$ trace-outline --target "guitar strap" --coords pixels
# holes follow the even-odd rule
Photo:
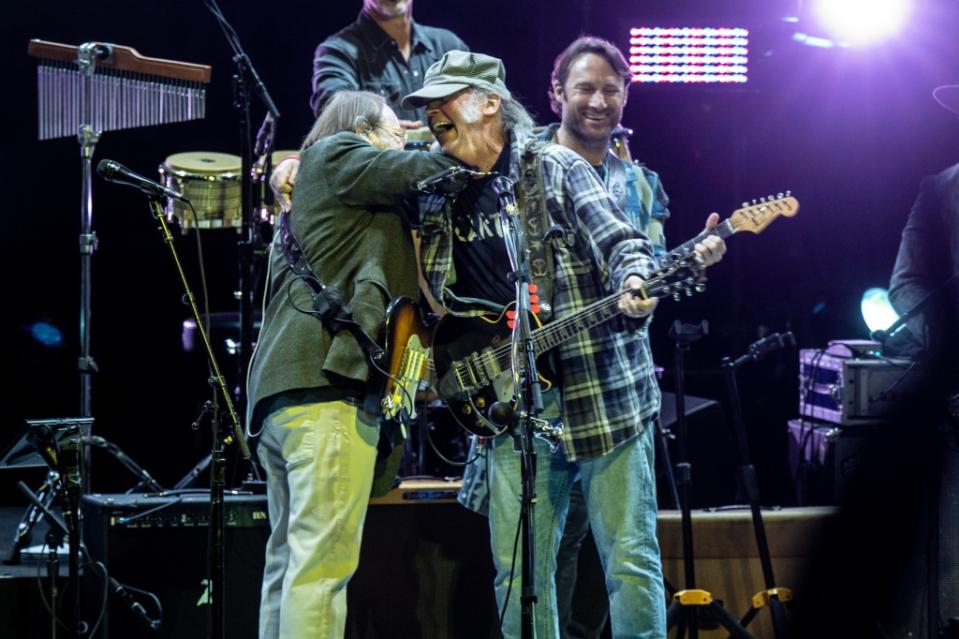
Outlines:
[[[529,252],[530,275],[538,290],[541,308],[539,315],[544,322],[549,321],[552,315],[552,303],[555,273],[553,256],[547,236],[553,234],[548,225],[545,192],[545,184],[542,167],[542,153],[548,142],[533,137],[525,145],[520,155],[520,174],[517,184],[517,201],[521,223],[525,233],[527,246]]]
[[[386,353],[362,328],[353,318],[351,308],[344,303],[336,290],[323,284],[313,271],[294,234],[289,219],[289,213],[285,212],[279,216],[278,225],[280,232],[280,247],[288,264],[297,277],[308,285],[312,291],[312,309],[309,313],[320,319],[324,326],[334,335],[342,330],[349,330],[362,349],[372,361],[380,361]]]

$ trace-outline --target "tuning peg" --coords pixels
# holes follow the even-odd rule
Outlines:
[[[781,192],[780,191],[777,195],[777,199],[782,199],[783,197],[783,193]]]
[[[755,205],[757,204],[757,200],[755,198],[752,200],[752,204]]]
[[[677,302],[681,300],[681,295],[677,292],[676,292],[672,294],[672,299]]]
[[[700,283],[696,284],[694,288],[697,293],[701,293],[705,291],[706,287],[705,283]]]
[[[741,208],[747,208],[749,205],[748,201],[743,201],[742,204]]]

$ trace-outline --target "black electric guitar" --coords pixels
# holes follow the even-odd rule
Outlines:
[[[460,425],[470,432],[485,437],[494,436],[503,429],[490,421],[486,414],[494,402],[512,400],[509,355],[510,331],[503,316],[466,318],[447,315],[437,327],[435,336],[425,327],[413,302],[407,298],[397,298],[387,309],[386,334],[386,376],[382,391],[381,408],[384,417],[403,422],[416,417],[416,397],[421,381],[429,379],[434,368],[439,379],[436,390]],[[664,261],[665,266],[654,273],[645,284],[643,292],[651,298],[690,292],[696,289],[700,271],[692,255],[695,244],[712,234],[725,238],[740,231],[761,232],[778,216],[792,217],[798,211],[799,203],[787,193],[750,204],[746,203],[716,228],[702,233],[672,250]],[[618,315],[617,303],[621,293],[616,293],[571,316],[536,329],[533,333],[536,354],[540,355],[572,337]]]

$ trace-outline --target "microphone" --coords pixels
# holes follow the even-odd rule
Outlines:
[[[413,190],[423,193],[432,193],[455,194],[465,188],[467,179],[474,176],[484,176],[489,174],[485,172],[476,172],[461,166],[454,166],[428,177],[411,183]]]
[[[751,344],[747,349],[747,353],[736,360],[734,365],[738,366],[750,361],[758,361],[762,359],[770,353],[776,350],[795,347],[796,343],[793,333],[790,330],[782,333],[774,333]]]
[[[104,179],[110,182],[132,186],[152,197],[158,198],[167,197],[189,203],[188,199],[176,191],[136,173],[119,163],[112,160],[104,159],[97,164],[97,173]]]

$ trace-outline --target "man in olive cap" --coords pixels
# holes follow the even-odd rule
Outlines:
[[[536,637],[559,637],[554,572],[572,482],[581,477],[590,522],[605,569],[613,632],[617,636],[660,638],[666,636],[665,605],[656,529],[656,510],[652,422],[659,408],[659,396],[645,331],[641,330],[657,301],[624,293],[617,303],[621,314],[587,331],[572,335],[552,351],[556,373],[553,387],[544,393],[545,418],[564,423],[556,450],[537,437],[535,532]],[[429,69],[422,88],[403,99],[406,107],[424,105],[429,126],[444,152],[477,170],[510,177],[527,220],[543,217],[538,237],[527,224],[527,246],[545,245],[547,269],[532,269],[546,320],[563,320],[616,291],[638,289],[656,266],[649,240],[629,223],[585,159],[567,148],[533,139],[531,118],[507,89],[502,61],[482,54],[451,50]],[[509,276],[510,264],[497,219],[497,197],[490,177],[471,180],[455,200],[435,201],[421,211],[422,267],[432,295],[455,315],[483,308],[497,314],[516,298]],[[488,441],[491,547],[496,570],[495,591],[501,607],[511,590],[503,626],[506,637],[520,636],[520,569],[510,570],[520,506],[520,461],[510,432]],[[713,240],[697,249],[707,264],[718,260],[719,246]],[[545,229],[559,230],[560,240],[542,242]]]

